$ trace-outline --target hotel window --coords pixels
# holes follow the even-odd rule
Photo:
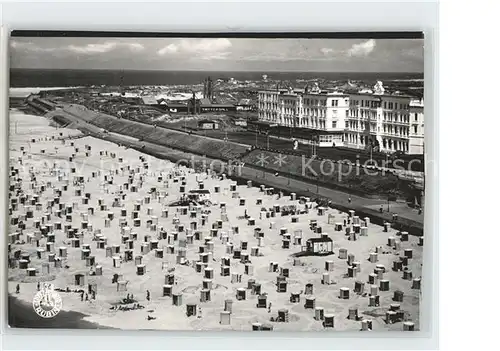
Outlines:
[[[338,100],[332,100],[332,107],[337,107],[338,105]]]
[[[418,121],[418,114],[416,113],[414,114],[415,120],[416,121]]]
[[[412,126],[414,127],[414,133],[417,134],[418,132],[418,126],[416,125]]]
[[[336,128],[337,126],[337,121],[332,121],[332,128]]]

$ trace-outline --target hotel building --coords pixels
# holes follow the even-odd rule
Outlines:
[[[270,126],[292,127],[295,135],[297,130],[300,131],[298,139],[303,143],[315,143],[320,147],[342,146],[352,148],[363,149],[371,147],[375,150],[390,153],[400,151],[409,154],[423,154],[424,132],[423,101],[415,101],[411,96],[384,94],[383,84],[379,81],[374,88],[374,92],[344,93],[322,91],[316,86],[311,89],[287,89],[259,91],[258,95],[259,121]]]

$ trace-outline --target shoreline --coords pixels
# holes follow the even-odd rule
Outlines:
[[[7,323],[9,328],[19,328],[23,329],[44,328],[75,329],[113,329],[115,328],[100,325],[96,323],[87,321],[84,319],[91,316],[78,312],[61,310],[54,318],[42,318],[34,311],[31,304],[11,294],[8,294],[8,318]]]

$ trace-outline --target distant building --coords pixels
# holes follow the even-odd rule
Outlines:
[[[141,97],[141,100],[142,104],[147,105],[151,105],[155,106],[158,105],[158,101],[153,97]]]
[[[254,109],[254,104],[252,104],[251,99],[242,99],[235,105],[236,107],[236,111],[250,111]]]
[[[411,100],[410,103],[410,125],[411,123],[410,132],[410,143],[409,147],[410,149],[410,153],[424,154],[424,104],[423,100]]]
[[[188,112],[188,108],[187,104],[175,103],[168,103],[160,106],[166,106],[166,111],[170,112],[171,113],[186,113]]]
[[[188,110],[187,109],[188,114],[214,113],[221,112],[226,112],[235,111],[235,106],[230,104],[215,104],[211,102],[208,98],[197,99],[193,92],[193,97],[188,100],[187,106]]]
[[[311,238],[306,241],[306,248],[307,252],[315,254],[325,254],[332,253],[333,251],[333,240],[327,236],[324,236],[320,238]]]
[[[200,120],[198,123],[198,127],[202,129],[208,130],[212,130],[219,129],[219,124],[217,121],[209,120]]]
[[[236,111],[236,109],[234,105],[227,104],[213,104],[209,105],[202,105],[201,108],[201,113],[221,112],[232,112]]]
[[[181,103],[177,102],[167,102],[157,105],[162,108],[172,113],[202,114],[203,113],[231,112],[236,110],[234,105],[216,104],[210,104],[212,103],[204,104],[200,103],[200,100],[196,100],[194,107],[192,101],[190,101],[186,104]]]
[[[203,98],[205,98],[212,102],[213,98],[213,85],[214,85],[212,80],[209,76],[208,78],[204,80],[203,85],[204,83],[203,92]]]
[[[311,143],[323,147],[342,146],[359,149],[370,149],[390,153],[398,151],[410,154],[423,154],[424,123],[423,102],[419,104],[413,101],[412,97],[404,95],[386,94],[381,82],[377,82],[373,90],[369,92],[347,93],[323,91],[316,85],[311,88],[301,89],[281,89],[258,91],[258,118],[260,123],[293,129],[293,136],[301,142]]]
[[[117,97],[121,96],[121,94],[117,92],[99,92],[99,96],[113,97]]]
[[[234,122],[235,125],[238,126],[246,127],[247,125],[247,120],[243,119],[239,118],[241,119],[236,119]]]

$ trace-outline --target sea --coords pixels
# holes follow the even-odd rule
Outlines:
[[[292,80],[302,80],[323,79],[331,81],[359,81],[370,82],[379,80],[384,81],[413,81],[417,82],[423,80],[423,73],[385,73],[337,72],[279,72],[235,71],[163,71],[131,70],[77,70],[55,69],[10,69],[10,86],[14,88],[37,87],[66,87],[99,85],[114,86],[131,86],[148,85],[152,86],[175,85],[188,85],[199,84],[208,76],[215,80],[232,78],[242,81],[248,80],[252,81],[261,80],[263,75],[267,75],[269,80],[287,81]]]
[[[52,318],[43,318],[36,314],[32,305],[26,302],[20,300],[10,294],[8,297],[8,325],[12,328],[47,328],[70,329],[112,329],[112,328],[89,322],[83,319],[86,315],[78,312],[70,311],[60,311],[57,315]]]

